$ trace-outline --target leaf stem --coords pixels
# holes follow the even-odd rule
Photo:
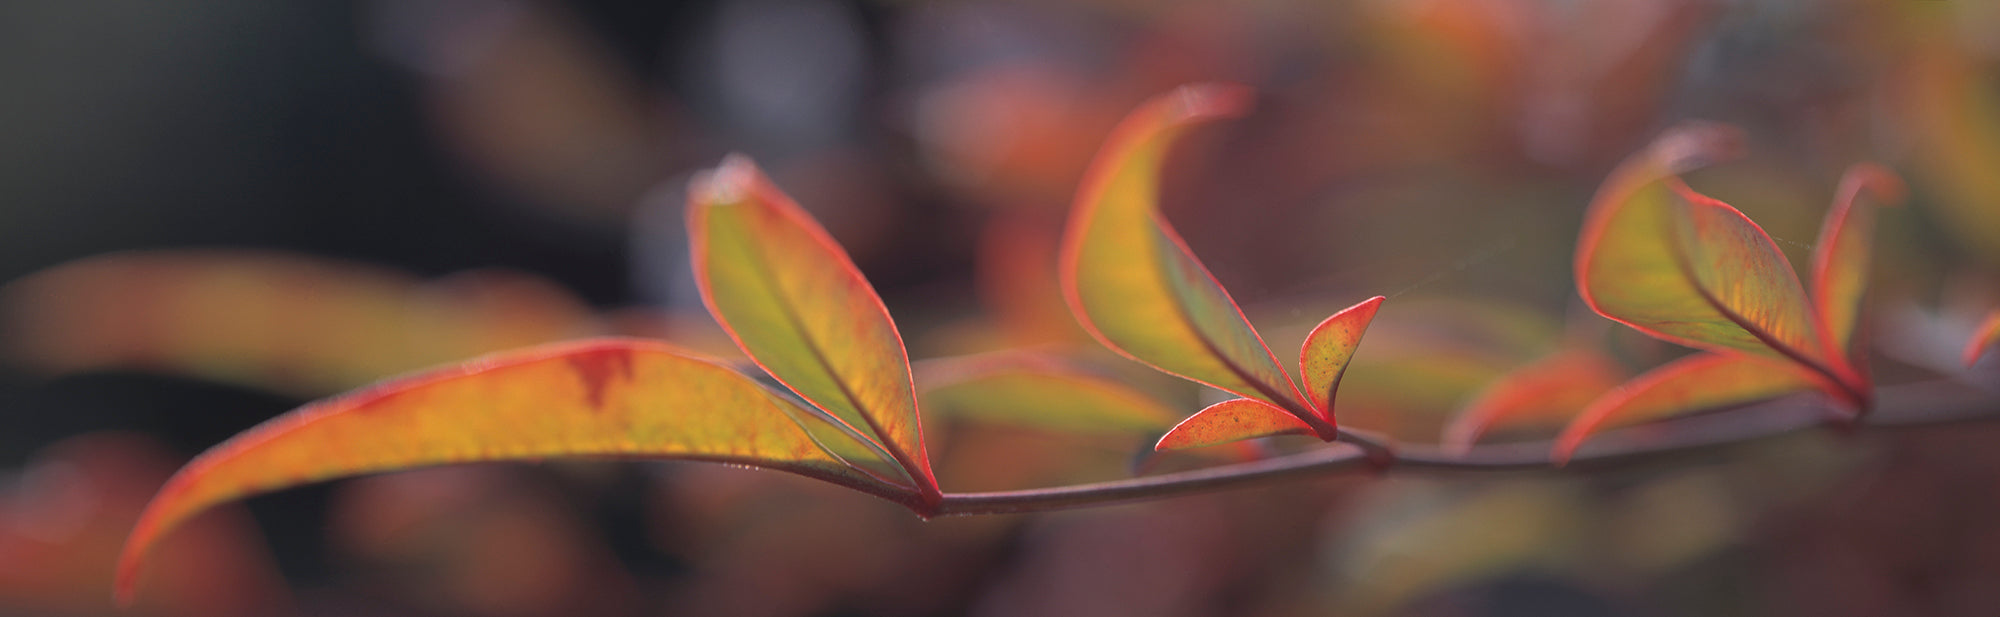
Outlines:
[[[1366,436],[1351,434],[1343,445],[1258,461],[1114,481],[1039,489],[975,493],[947,493],[927,516],[951,516],[1051,511],[1108,505],[1242,488],[1371,467],[1366,448],[1377,447],[1390,454],[1394,469],[1427,472],[1554,471],[1549,456],[1552,442],[1540,441],[1479,445],[1458,456],[1434,447],[1410,447],[1394,450]],[[1668,431],[1626,430],[1607,433],[1572,459],[1569,468],[1594,468],[1636,464],[1778,437],[1825,426],[1834,415],[1827,413],[1829,400],[1808,395],[1779,399],[1726,412],[1681,419],[1653,427]],[[1942,380],[1881,388],[1877,412],[1856,421],[1855,431],[1861,433],[1961,422],[2000,420],[2000,397]]]

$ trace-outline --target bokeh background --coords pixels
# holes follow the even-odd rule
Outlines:
[[[1092,349],[1063,308],[1054,284],[1054,245],[1079,174],[1114,121],[1146,98],[1192,80],[1242,81],[1261,93],[1251,115],[1192,134],[1166,178],[1166,214],[1282,352],[1327,313],[1377,293],[1391,296],[1341,394],[1344,423],[1428,443],[1453,413],[1506,371],[1585,345],[1635,372],[1679,353],[1578,311],[1567,269],[1581,212],[1605,172],[1668,125],[1698,119],[1740,124],[1751,138],[1748,159],[1692,175],[1696,187],[1741,207],[1802,264],[1842,168],[1867,159],[1893,166],[1912,183],[1911,206],[1884,213],[1874,326],[1883,381],[1995,380],[1994,362],[1961,370],[1954,355],[1974,316],[2000,296],[2000,5],[1966,0],[1609,0],[1129,1],[708,0],[695,2],[440,0],[305,3],[81,1],[0,3],[0,460],[0,615],[110,615],[110,560],[145,499],[187,456],[297,404],[398,373],[531,343],[607,333],[660,337],[722,357],[733,353],[702,312],[688,273],[680,201],[688,176],[733,151],[750,154],[829,228],[878,287],[920,361],[1024,347],[1065,354],[1190,413],[1209,395]],[[163,547],[136,612],[166,615],[2000,615],[2000,431],[1967,424],[1856,439],[1812,434],[1619,471],[1453,477],[1347,476],[1087,512],[920,521],[886,502],[786,475],[692,464],[580,462],[462,466],[347,480],[279,492],[206,514]],[[927,427],[946,490],[1024,488],[1214,463],[1213,455],[1135,462],[1157,430],[1064,431],[932,408]]]

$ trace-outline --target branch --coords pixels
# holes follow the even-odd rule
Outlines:
[[[1271,459],[1154,476],[1053,488],[977,493],[946,493],[931,516],[949,516],[1049,511],[1108,505],[1255,486],[1342,471],[1371,469],[1367,453],[1355,444],[1343,444]],[[1809,393],[1727,411],[1606,433],[1572,458],[1571,467],[1599,468],[1626,465],[1769,439],[1840,423],[1838,410],[1819,395]],[[1857,434],[1961,422],[2000,420],[2000,397],[1947,381],[1932,381],[1881,388],[1876,410],[1852,427]],[[1478,446],[1458,457],[1432,447],[1406,447],[1387,452],[1392,469],[1434,472],[1488,472],[1556,469],[1549,459],[1552,441],[1532,441]]]

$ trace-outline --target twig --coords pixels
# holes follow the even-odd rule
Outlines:
[[[1342,471],[1370,469],[1368,457],[1357,445],[1343,443],[1284,457],[1132,479],[1041,489],[975,493],[946,493],[930,515],[945,516],[1033,512],[1081,508],[1248,487]],[[1825,426],[1835,415],[1835,406],[1814,394],[1784,398],[1735,410],[1607,433],[1573,457],[1569,467],[1596,468],[1632,464],[1778,437]],[[1877,408],[1855,428],[1859,434],[1962,422],[2000,420],[2000,397],[1948,381],[1933,381],[1881,388]],[[1478,445],[1462,456],[1453,456],[1433,447],[1403,447],[1389,452],[1391,470],[1431,472],[1494,472],[1555,469],[1549,458],[1551,441]]]

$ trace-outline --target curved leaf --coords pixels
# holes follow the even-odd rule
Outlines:
[[[907,355],[898,331],[878,296],[844,251],[807,213],[772,184],[748,158],[734,155],[690,186],[688,217],[694,272],[705,303],[718,322],[759,366],[809,402],[830,413],[857,435],[885,449],[930,497],[938,493],[925,448]]]
[[[1301,382],[1307,398],[1315,412],[1330,424],[1335,422],[1334,400],[1341,380],[1357,347],[1385,297],[1376,296],[1329,316],[1310,332],[1302,345],[1300,355]]]
[[[1251,94],[1238,85],[1186,86],[1149,101],[1121,122],[1095,160],[1078,193],[1066,231],[1061,267],[1063,290],[1074,314],[1085,329],[1110,349],[1166,372],[1308,416],[1296,387],[1232,299],[1188,249],[1156,209],[1160,175],[1168,150],[1181,134],[1197,124],[1242,114]]]
[[[929,380],[922,396],[928,412],[1071,432],[1136,431],[1160,431],[1174,424],[1180,415],[1154,398],[1118,382],[1065,367],[1053,361],[1034,361],[1027,359],[971,359],[968,365],[942,367],[945,374]]]
[[[1966,366],[1973,366],[1988,349],[2000,345],[2000,309],[1988,314],[1975,330],[1963,353],[1963,361]]]
[[[307,406],[272,419],[206,451],[175,474],[146,509],[128,541],[118,567],[119,595],[129,600],[142,558],[162,534],[211,505],[251,495],[333,478],[446,463],[536,460],[555,457],[665,458],[724,462],[787,471],[895,499],[911,497],[913,491],[857,471],[816,444],[803,425],[829,421],[720,364],[688,356],[665,344],[633,339],[601,339],[532,348],[393,380]]]
[[[1796,365],[1763,357],[1734,352],[1711,352],[1688,356],[1663,365],[1628,382],[1597,399],[1563,430],[1556,442],[1553,457],[1558,464],[1565,464],[1586,439],[1604,429],[1658,420],[1708,409],[1751,402],[1818,387],[1819,380]]]
[[[1314,429],[1288,411],[1255,399],[1241,398],[1224,401],[1207,407],[1179,423],[1158,441],[1155,451],[1191,448],[1215,445],[1248,439],[1281,435],[1315,435]]]
[[[1848,374],[1846,359],[1830,349],[1801,284],[1782,253],[1764,231],[1735,208],[1691,190],[1674,175],[1733,155],[1738,137],[1733,129],[1702,124],[1673,130],[1614,170],[1592,202],[1574,262],[1580,295],[1596,312],[1663,340],[1705,349],[1741,351],[1789,359],[1831,376]]]
[[[1825,331],[1823,337],[1835,352],[1846,354],[1849,365],[1857,371],[1865,370],[1866,350],[1854,341],[1861,316],[1872,260],[1875,212],[1870,208],[1856,206],[1865,192],[1875,205],[1900,205],[1906,191],[1902,182],[1891,170],[1875,164],[1856,164],[1844,173],[1833,205],[1825,217],[1813,254],[1812,294]]]
[[[1508,373],[1484,388],[1471,399],[1445,429],[1441,443],[1446,449],[1461,452],[1471,447],[1487,431],[1498,428],[1541,426],[1559,426],[1572,420],[1593,401],[1619,384],[1624,378],[1623,371],[1616,362],[1601,353],[1586,349],[1572,349],[1553,354]]]

